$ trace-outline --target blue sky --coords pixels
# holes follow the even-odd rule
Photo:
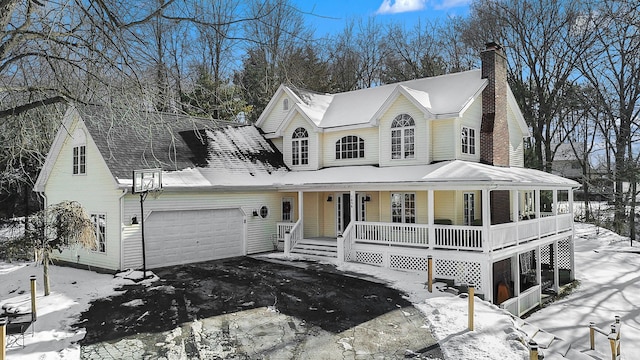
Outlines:
[[[409,27],[421,20],[443,18],[450,16],[460,16],[467,15],[470,0],[292,0],[303,12],[316,14],[306,16],[307,23],[315,27],[317,36],[322,36],[328,34],[333,34],[342,30],[347,19],[354,18],[365,18],[374,15],[381,23],[402,23]]]

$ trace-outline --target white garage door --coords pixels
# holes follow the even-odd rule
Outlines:
[[[213,210],[163,211],[152,212],[145,222],[145,238],[146,264],[147,268],[154,268],[244,255],[244,248],[243,215],[239,209],[217,209]]]

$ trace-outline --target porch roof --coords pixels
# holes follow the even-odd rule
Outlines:
[[[384,167],[368,166],[355,166],[327,168],[315,171],[300,171],[287,173],[274,183],[276,187],[284,189],[338,186],[405,185],[427,185],[437,187],[460,187],[472,185],[487,186],[496,185],[506,187],[520,187],[524,188],[537,187],[578,187],[578,182],[538,170],[513,167],[500,167],[459,160],[452,160],[426,165]]]

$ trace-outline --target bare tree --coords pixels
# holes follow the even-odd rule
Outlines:
[[[584,54],[590,42],[588,32],[576,31],[575,25],[580,20],[584,10],[579,0],[553,1],[529,0],[499,1],[481,0],[472,5],[472,14],[471,21],[467,29],[471,34],[466,35],[466,39],[494,39],[504,43],[509,64],[508,77],[513,91],[533,134],[533,150],[528,162],[529,166],[550,171],[553,158],[552,142],[556,139],[559,127],[555,126],[565,102],[564,95],[580,76],[574,66]]]
[[[611,143],[609,148],[613,155],[615,163],[614,175],[615,183],[614,196],[615,204],[614,229],[620,233],[627,219],[626,215],[625,182],[631,183],[632,189],[630,193],[631,210],[628,217],[632,241],[635,236],[635,192],[633,188],[637,181],[637,170],[634,159],[637,151],[633,145],[637,138],[640,103],[640,13],[638,7],[625,1],[606,0],[597,3],[590,16],[584,17],[582,27],[595,35],[589,53],[581,53],[579,60],[581,72],[595,90],[595,95],[603,107],[603,113],[607,126],[611,131],[606,139]]]

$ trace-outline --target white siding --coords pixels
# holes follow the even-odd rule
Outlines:
[[[378,161],[379,147],[378,128],[363,128],[353,130],[330,132],[323,134],[322,148],[325,149],[320,167],[346,166],[357,165],[377,165]],[[353,159],[336,159],[336,142],[342,138],[350,135],[361,137],[364,141],[365,157]]]
[[[509,140],[510,147],[509,145],[510,166],[517,167],[524,167],[524,140],[523,136],[512,109],[509,108],[508,112]]]
[[[88,213],[106,214],[106,252],[102,253],[76,247],[66,250],[61,253],[55,252],[53,257],[70,262],[76,262],[106,269],[118,269],[120,265],[120,234],[121,224],[119,196],[123,193],[117,187],[116,183],[92,139],[83,124],[76,119],[68,133],[72,135],[78,127],[86,133],[86,175],[72,175],[72,155],[73,141],[72,136],[67,136],[45,186],[45,193],[48,205],[55,204],[66,200],[79,202]]]
[[[239,209],[245,214],[246,224],[246,252],[250,254],[273,250],[272,235],[276,233],[276,223],[281,221],[281,199],[284,195],[275,191],[253,192],[173,192],[161,192],[157,198],[149,194],[144,204],[145,218],[153,211],[182,210],[227,209]],[[127,219],[123,227],[123,268],[136,268],[142,265],[140,225],[130,225],[130,219],[134,216],[139,218],[140,210],[139,195],[127,195],[124,199],[124,219]],[[268,206],[269,214],[265,219],[253,215],[253,210],[259,210],[262,205]]]
[[[426,164],[430,161],[428,130],[425,115],[408,100],[403,96],[399,96],[396,100],[381,117],[379,125],[379,136],[380,140],[379,159],[380,166],[390,166],[411,165]],[[412,159],[391,159],[391,125],[396,116],[402,114],[408,114],[414,119],[415,123],[414,144],[415,142],[415,157]]]
[[[264,122],[262,123],[261,128],[265,133],[274,133],[281,125],[290,109],[294,106],[294,102],[283,92],[276,102],[272,110],[267,116]],[[284,99],[288,99],[289,103],[289,110],[283,110],[283,103]]]
[[[449,119],[445,120],[435,120],[431,122],[432,126],[432,160],[435,161],[450,160],[455,159],[457,144],[459,144],[459,132],[455,131],[456,128],[454,119]]]

